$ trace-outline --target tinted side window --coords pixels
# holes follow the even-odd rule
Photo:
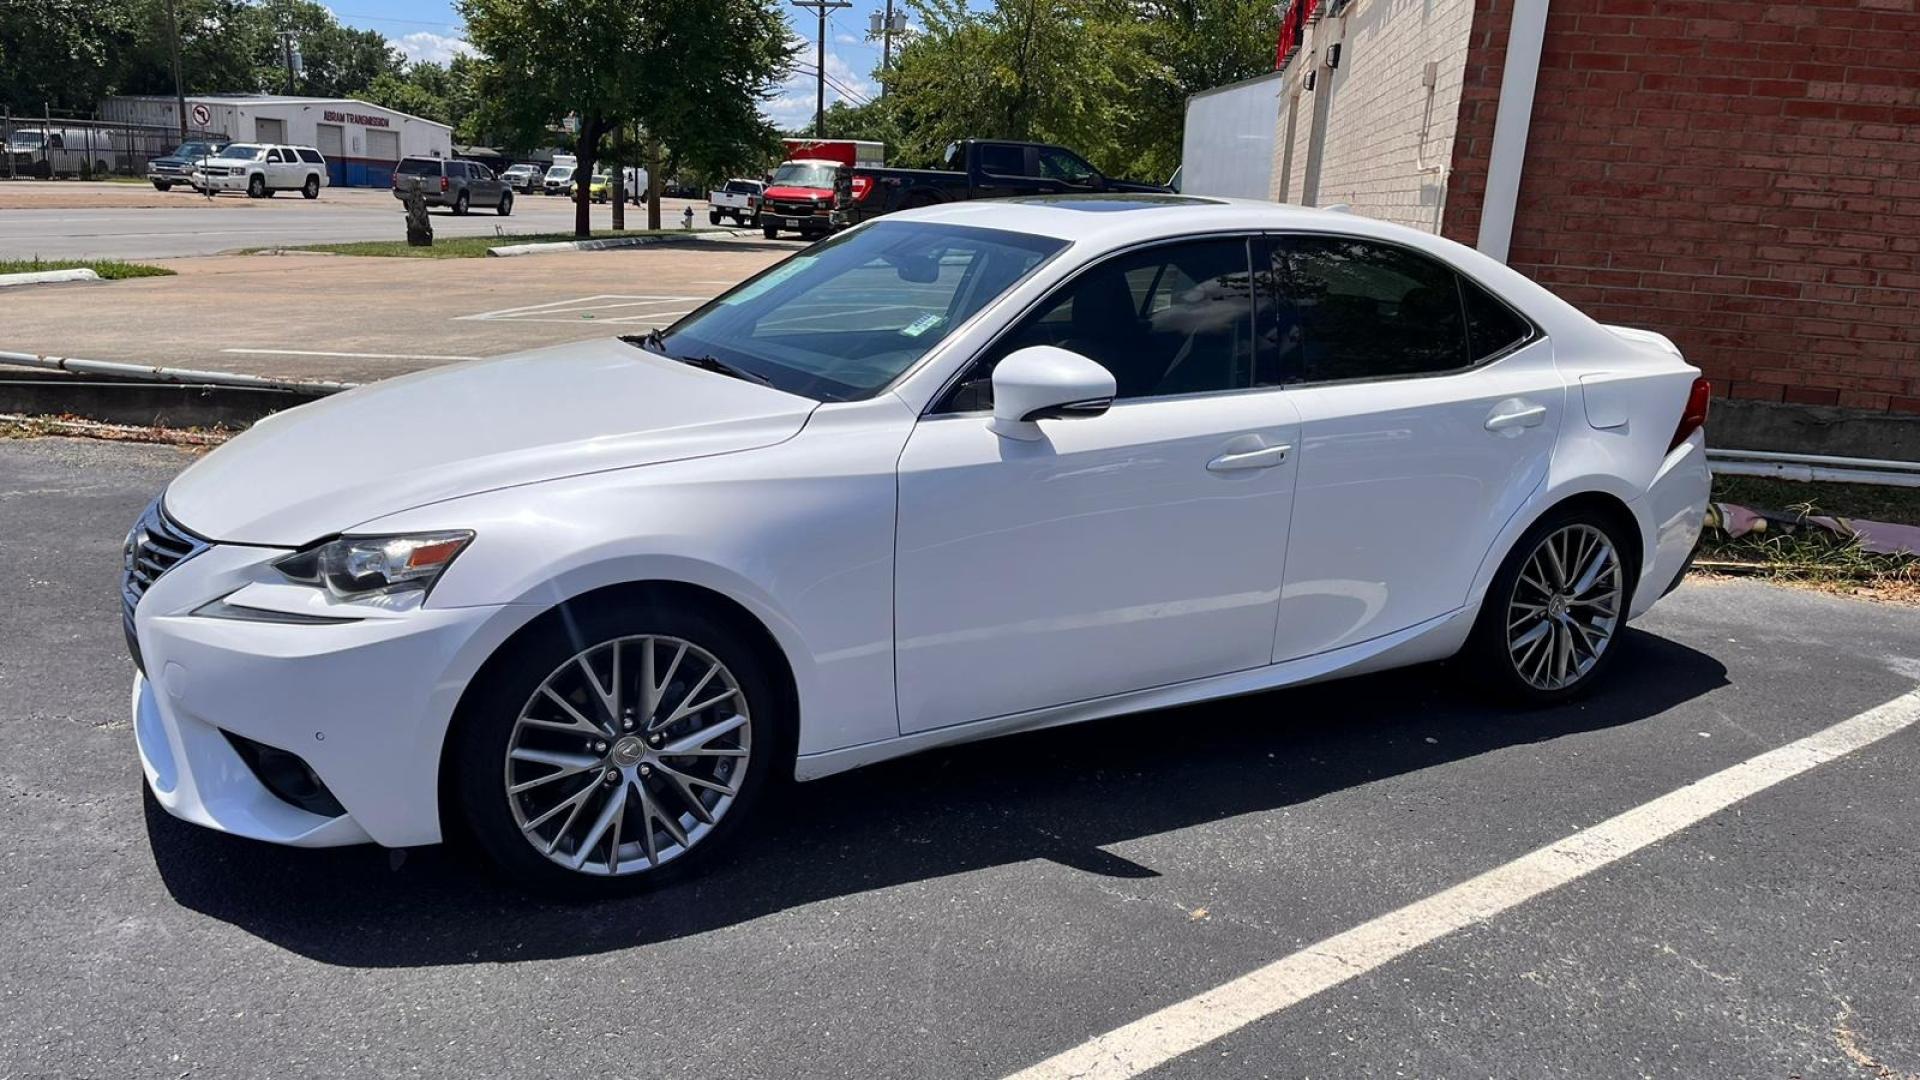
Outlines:
[[[1040,172],[1048,177],[1074,183],[1080,183],[1089,180],[1095,173],[1091,166],[1073,154],[1056,148],[1044,148],[1039,151]]]
[[[302,148],[298,152],[300,158],[304,161],[310,163],[319,164],[324,163],[324,159],[320,153],[316,150],[307,148]]]
[[[1273,290],[1272,311],[1263,310],[1263,334],[1272,342],[1279,380],[1316,382],[1426,374],[1463,368],[1471,362],[1457,276],[1451,268],[1418,253],[1389,245],[1345,237],[1299,236],[1282,238],[1274,246],[1266,285]],[[1263,382],[1272,381],[1275,371],[1263,371]]]
[[[1115,376],[1118,398],[1141,398],[1246,388],[1251,385],[1253,350],[1252,298],[1246,241],[1236,238],[1165,245],[1115,257],[1082,272],[1030,314],[970,371],[937,411],[969,411],[991,408],[991,373],[1000,358],[1020,348],[1048,344],[1076,351],[1102,364]]]
[[[1022,147],[1003,145],[986,145],[976,144],[974,148],[980,170],[990,174],[1012,176],[1024,175],[1025,170],[1025,153]]]
[[[1532,336],[1532,326],[1504,303],[1465,277],[1460,277],[1460,285],[1472,355],[1475,362],[1481,362]]]

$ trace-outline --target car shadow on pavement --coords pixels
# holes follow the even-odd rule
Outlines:
[[[1727,684],[1725,668],[1703,652],[1636,630],[1621,642],[1632,650],[1602,690],[1581,702],[1533,713],[1492,709],[1441,669],[1429,666],[1015,736],[933,752],[782,790],[758,807],[757,822],[717,867],[627,899],[567,904],[530,898],[479,866],[477,857],[446,848],[297,850],[234,838],[175,821],[147,798],[147,827],[161,879],[179,903],[321,963],[389,967],[534,960],[611,951],[713,931],[800,905],[1039,857],[1106,877],[1152,877],[1155,872],[1102,849],[1115,843],[1309,801],[1332,792],[1514,746],[1634,723]]]

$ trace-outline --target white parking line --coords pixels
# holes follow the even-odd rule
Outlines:
[[[638,307],[656,304],[669,305],[705,302],[704,298],[675,295],[645,295],[597,294],[530,305],[506,308],[454,317],[454,321],[541,321],[578,322],[578,318],[556,319],[550,316],[579,314],[626,307]]]
[[[1224,984],[1108,1032],[1013,1075],[1010,1080],[1050,1080],[1133,1077],[1387,963],[1441,937],[1492,918],[1528,900],[1599,870],[1757,793],[1920,722],[1920,689],[1794,742],[1756,756],[1471,879],[1324,940]]]
[[[482,359],[476,356],[456,355],[374,353],[319,351],[288,349],[267,349],[223,348],[222,353],[241,355],[269,355],[361,359],[468,361]]]

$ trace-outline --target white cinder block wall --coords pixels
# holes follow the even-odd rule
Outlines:
[[[1281,201],[1311,205],[1350,204],[1356,213],[1437,232],[1457,120],[1474,0],[1354,0],[1308,26],[1303,45],[1290,62],[1278,117],[1272,197]],[[1330,44],[1341,44],[1337,70],[1326,67]],[[1422,78],[1427,62],[1435,62],[1435,85],[1429,90]],[[1317,73],[1313,92],[1303,90],[1308,71]],[[1322,0],[1323,12],[1337,7]],[[1289,153],[1289,113],[1293,116]],[[1317,184],[1312,165],[1318,157]]]

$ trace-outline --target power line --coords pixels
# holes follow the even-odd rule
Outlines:
[[[824,137],[825,90],[827,85],[826,64],[826,30],[829,11],[853,7],[851,0],[792,0],[794,6],[815,12],[818,18],[817,55],[816,70],[817,83],[816,104],[816,137]]]
[[[851,101],[857,105],[867,105],[873,102],[862,94],[849,88],[832,75],[826,75],[824,79],[825,84],[835,90],[841,97]],[[803,63],[796,63],[795,68],[803,75],[821,76],[819,70],[810,65]]]

